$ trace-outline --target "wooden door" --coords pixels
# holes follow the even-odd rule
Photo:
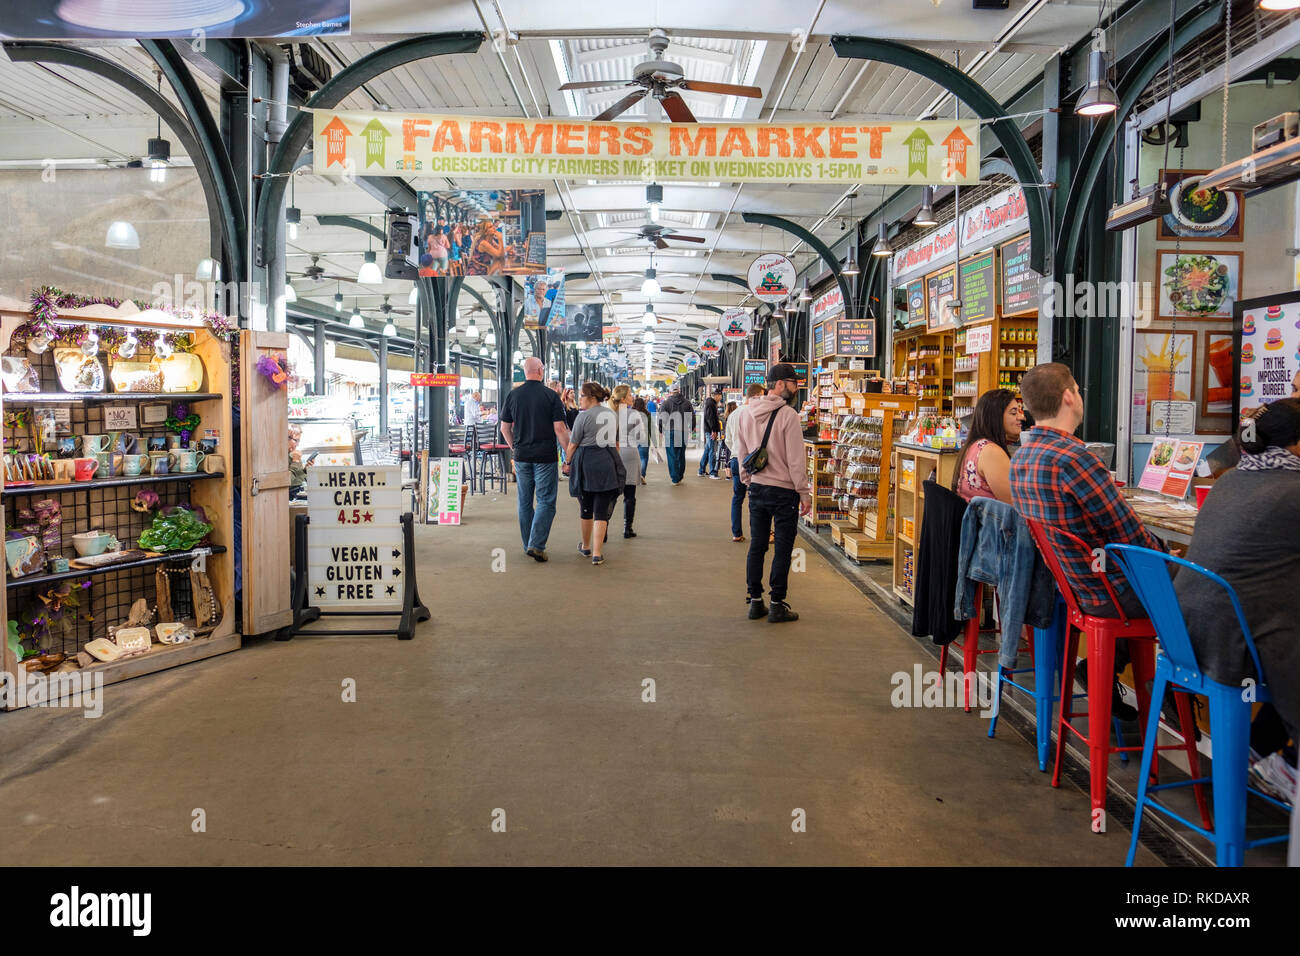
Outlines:
[[[292,624],[290,565],[288,438],[288,389],[276,389],[256,369],[259,357],[270,352],[280,358],[287,354],[289,338],[287,333],[248,331],[240,332],[240,401],[243,633],[260,635]]]

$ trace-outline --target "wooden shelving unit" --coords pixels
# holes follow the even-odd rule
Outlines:
[[[808,515],[801,516],[801,520],[809,527],[816,528],[827,525],[833,520],[844,518],[845,514],[835,511],[832,478],[829,468],[833,442],[805,440],[806,464],[812,495],[812,509]]]
[[[849,391],[835,394],[833,433],[835,443],[831,464],[840,510],[846,512],[853,527],[844,526],[842,538],[846,554],[856,557],[890,557],[892,553],[891,495],[893,472],[890,451],[896,436],[905,432],[916,413],[917,399],[910,395]],[[870,427],[870,437],[866,439],[855,435],[859,417],[878,421],[879,425]],[[855,477],[862,466],[878,468],[878,473],[866,478]],[[874,492],[868,483],[863,489],[862,481],[875,483]],[[857,494],[864,489],[868,494]]]
[[[203,548],[141,557],[97,568],[14,576],[6,569],[6,587],[0,590],[0,617],[17,620],[41,590],[65,581],[91,581],[67,627],[52,631],[44,646],[65,654],[65,667],[72,669],[78,653],[91,638],[107,637],[107,628],[124,623],[124,609],[141,597],[154,606],[158,566],[188,575],[192,559],[201,553],[220,617],[193,640],[174,645],[152,643],[149,652],[75,668],[85,675],[96,674],[107,684],[238,649],[242,636],[236,631],[233,520],[233,480],[228,470],[103,478],[86,481],[50,481],[4,487],[2,496],[10,529],[24,522],[18,513],[47,498],[59,502],[61,515],[57,546],[50,542],[45,556],[74,558],[71,535],[91,529],[115,535],[124,549],[135,548],[137,538],[154,517],[128,507],[135,488],[150,488],[164,505],[186,503],[201,508],[213,529]],[[146,345],[159,331],[186,332],[203,366],[206,390],[186,393],[144,392],[65,393],[58,390],[51,354],[34,355],[22,345],[10,349],[12,334],[31,317],[24,302],[4,297],[0,301],[0,353],[28,358],[41,375],[41,392],[3,394],[0,410],[44,407],[67,408],[72,434],[105,434],[103,406],[148,403],[184,404],[202,420],[194,439],[213,429],[219,442],[217,452],[231,465],[238,436],[232,434],[231,345],[213,335],[202,321],[154,311],[145,318],[129,303],[117,308],[101,305],[59,312],[58,325],[118,326],[136,329],[141,343],[138,361],[150,360]],[[7,643],[0,652],[4,672],[24,675],[31,684],[46,678],[27,672]],[[163,426],[139,423],[130,431],[141,439],[166,434]],[[10,450],[19,442],[33,442],[25,428],[5,427]],[[52,697],[71,692],[63,681],[47,681],[41,692]],[[195,599],[185,582],[177,615]],[[98,356],[108,372],[110,359],[102,350]]]
[[[923,481],[932,476],[945,487],[950,486],[957,457],[957,450],[940,450],[896,442],[893,447],[894,468],[897,479],[894,488],[894,516],[895,523],[893,585],[894,592],[906,605],[913,606],[915,560],[919,544],[924,511],[924,496]]]

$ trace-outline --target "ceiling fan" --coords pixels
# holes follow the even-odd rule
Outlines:
[[[288,272],[287,276],[293,278],[306,278],[316,281],[326,280],[355,282],[357,277],[328,273],[318,265],[319,255],[311,255],[311,264],[305,267],[302,272]]]
[[[662,58],[669,42],[667,34],[662,29],[652,29],[648,39],[652,58],[637,65],[630,80],[610,80],[570,82],[559,87],[561,91],[576,90],[592,90],[622,86],[639,87],[595,117],[595,121],[606,121],[614,119],[648,95],[653,95],[661,104],[671,121],[682,123],[698,122],[677,90],[684,90],[756,98],[761,98],[764,93],[757,87],[692,80],[685,78],[682,67]]]
[[[651,223],[647,223],[635,231],[623,231],[623,235],[628,235],[634,238],[622,240],[612,245],[617,246],[630,244],[634,242],[647,242],[659,249],[669,248],[668,241],[703,243],[707,242],[706,238],[682,234],[671,228]]]
[[[383,304],[376,308],[364,309],[363,312],[373,314],[381,314],[385,316],[394,315],[411,315],[412,311],[408,309],[399,309],[392,307],[389,303],[389,296],[385,294]]]

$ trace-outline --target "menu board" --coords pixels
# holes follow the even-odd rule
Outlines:
[[[308,511],[310,526],[308,565],[309,602],[314,605],[345,605],[376,609],[402,606],[404,595],[401,576],[405,567],[402,522],[403,502],[401,466],[316,466],[308,471]]]
[[[1185,497],[1205,443],[1161,438],[1154,441],[1152,449],[1139,481],[1139,487],[1181,499]]]
[[[759,359],[745,359],[743,366],[743,384],[746,388],[753,384],[766,384],[766,376],[768,364],[767,360]]]
[[[926,300],[924,279],[918,278],[906,286],[907,306],[907,323],[908,327],[924,325],[926,317]]]
[[[1030,237],[1026,235],[1002,245],[1000,250],[1001,266],[1002,315],[1009,316],[1036,313],[1040,310],[1041,276],[1030,268]]]
[[[825,323],[813,326],[812,331],[813,342],[812,347],[812,355],[814,359],[820,359],[824,357],[825,353]]]
[[[870,358],[876,356],[875,330],[876,319],[863,319],[859,320],[841,320],[835,323],[836,329],[836,354],[841,356]]]
[[[962,261],[960,293],[961,304],[961,319],[964,324],[978,323],[994,318],[996,303],[996,259],[994,250],[990,249]]]
[[[949,305],[955,296],[955,269],[949,268],[926,278],[927,298],[927,329],[932,332],[955,328],[955,318]]]
[[[800,389],[806,388],[808,384],[809,372],[809,363],[797,363],[791,363],[795,370],[797,375],[797,384]]]

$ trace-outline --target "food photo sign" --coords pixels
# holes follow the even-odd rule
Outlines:
[[[1235,303],[1241,296],[1242,253],[1237,252],[1213,252],[1160,250],[1157,254],[1157,285],[1159,289],[1159,319],[1223,319],[1232,317]]]
[[[1289,295],[1241,302],[1240,343],[1236,358],[1238,385],[1236,394],[1238,409],[1258,407],[1289,396],[1295,376],[1300,370],[1300,297],[1293,293]]]
[[[1180,441],[1162,437],[1154,442],[1147,462],[1139,481],[1140,488],[1181,499],[1185,497],[1204,446],[1201,442]]]
[[[308,471],[309,540],[308,555],[308,599],[311,605],[336,605],[363,606],[368,609],[401,609],[404,595],[405,545],[401,520],[403,508],[401,465],[386,466],[316,466]]]

